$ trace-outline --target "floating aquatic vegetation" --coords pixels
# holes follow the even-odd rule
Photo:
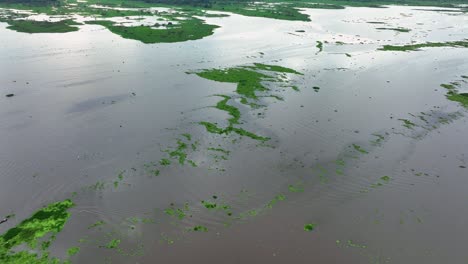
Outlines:
[[[42,264],[49,263],[58,263],[61,261],[54,257],[49,257],[48,249],[56,236],[63,228],[70,216],[69,209],[75,205],[71,200],[63,200],[65,201],[53,203],[35,212],[30,218],[26,219],[0,236],[0,262],[5,263],[38,263]],[[21,246],[21,249],[17,248]]]
[[[6,28],[20,32],[29,33],[63,33],[77,31],[80,29],[75,25],[81,25],[81,23],[74,22],[73,20],[68,19],[56,22],[43,21],[27,20],[9,20],[5,21],[10,25]]]
[[[360,146],[356,144],[352,144],[352,147],[357,151],[363,154],[368,154],[368,151],[367,151]]]
[[[403,126],[409,129],[413,129],[414,126],[415,128],[416,124],[407,119],[398,119],[403,122]]]
[[[194,231],[201,232],[208,232],[208,228],[204,226],[199,225],[194,227],[193,228],[192,230]]]
[[[112,239],[105,247],[109,249],[115,249],[120,245],[121,241],[120,239]]]
[[[402,32],[406,33],[411,31],[410,29],[404,28],[399,28],[401,27],[396,28],[380,27],[375,29],[380,30],[389,30],[393,31]]]
[[[422,49],[420,48],[435,47],[449,47],[464,48],[468,48],[468,40],[462,40],[464,41],[460,41],[438,42],[430,42],[417,44],[401,45],[402,46],[394,45],[385,45],[381,48],[379,48],[379,50],[386,51],[416,51]]]
[[[449,100],[460,103],[464,107],[468,108],[468,93],[460,93],[458,89],[461,87],[461,81],[459,82],[455,81],[448,84],[441,84],[441,88],[442,87],[448,90],[446,97]],[[465,79],[466,79],[467,76],[460,76]]]
[[[316,43],[316,47],[320,50],[317,52],[322,52],[323,50],[323,42],[319,41],[316,41],[317,45]]]
[[[314,230],[315,229],[317,225],[313,223],[308,223],[310,224],[305,224],[304,226],[304,230],[309,232]]]

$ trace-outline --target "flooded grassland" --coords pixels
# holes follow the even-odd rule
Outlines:
[[[141,6],[116,8],[78,2],[53,10],[0,9],[0,119],[0,262],[7,263],[313,263],[467,263],[468,255],[462,246],[468,242],[467,220],[468,154],[467,128],[468,84],[468,29],[466,9],[392,6],[385,8],[351,7],[286,9],[275,5],[218,11]]]

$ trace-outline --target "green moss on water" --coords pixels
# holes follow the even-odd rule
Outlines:
[[[187,139],[189,141],[191,141],[192,137],[190,134],[186,133],[182,134],[181,135]]]
[[[227,69],[215,69],[202,71],[197,73],[197,75],[203,78],[215,81],[222,82],[237,83],[237,88],[236,92],[241,95],[248,98],[252,98],[257,99],[256,92],[261,91],[265,91],[268,89],[261,84],[262,80],[272,78],[269,76],[249,69],[243,68],[229,68]]]
[[[99,221],[98,221],[95,223],[89,226],[88,229],[92,229],[103,225],[106,223],[102,220],[101,220]]]
[[[392,179],[388,176],[384,176],[380,178],[380,179],[386,183],[387,183]]]
[[[304,188],[302,184],[297,184],[299,185],[290,185],[288,186],[288,190],[291,192],[297,193],[299,192],[303,192],[304,190]]]
[[[177,140],[177,146],[175,150],[169,151],[169,156],[172,158],[177,158],[179,163],[179,164],[184,165],[185,161],[187,157],[187,153],[186,152],[187,148],[187,144],[180,140]],[[162,163],[161,165],[163,165]]]
[[[47,250],[55,238],[56,234],[60,232],[70,217],[69,209],[75,205],[71,200],[64,200],[64,201],[51,204],[37,211],[29,218],[24,220],[16,226],[10,229],[0,236],[0,262],[5,264],[38,263],[57,263],[61,262],[57,258],[49,257]],[[33,253],[40,249],[42,254]],[[17,249],[20,245],[22,249]]]
[[[114,239],[110,241],[105,247],[109,249],[114,249],[118,248],[119,244],[120,246],[121,240],[119,239]]]
[[[270,208],[268,209],[274,208],[272,207],[278,203],[278,202],[283,201],[286,199],[286,196],[282,194],[278,194],[280,195],[276,195],[271,201],[267,203],[266,208]]]
[[[417,44],[401,45],[402,46],[394,45],[385,45],[381,48],[379,48],[379,50],[386,51],[414,51],[422,49],[420,48],[437,47],[451,47],[464,48],[468,48],[468,40],[463,40],[463,41],[441,42],[430,42]]]
[[[43,21],[27,20],[9,20],[6,22],[10,25],[6,28],[20,32],[29,33],[63,33],[77,31],[80,29],[75,25],[80,25],[72,20],[64,20],[56,22]]]
[[[264,141],[270,140],[268,139],[270,138],[260,136],[253,133],[245,130],[241,128],[237,128],[233,127],[230,126],[224,129],[219,127],[212,123],[203,121],[198,123],[204,126],[209,133],[220,134],[228,134],[232,132],[242,136],[246,136],[255,140]]]
[[[228,112],[229,115],[232,117],[228,119],[228,121],[230,126],[237,124],[239,124],[239,120],[241,116],[241,114],[238,108],[235,107],[227,104],[227,103],[231,98],[231,97],[224,95],[217,95],[219,96],[224,98],[224,99],[218,102],[215,107],[220,110]]]
[[[165,166],[167,166],[171,164],[171,161],[165,158],[164,158],[160,160],[160,165]]]
[[[323,50],[323,42],[319,41],[316,41],[316,47],[320,50],[317,52],[322,52]]]
[[[356,144],[352,144],[352,147],[357,151],[364,154],[368,154],[368,151],[367,151],[360,146]]]
[[[459,93],[458,89],[460,86],[460,82],[451,82],[453,83],[445,84],[441,84],[441,88],[442,87],[448,90],[446,96],[447,99],[459,103],[466,108],[468,108],[468,93]],[[467,76],[460,76],[465,79],[466,79]]]
[[[416,125],[416,124],[407,119],[397,119],[403,122],[403,126],[409,129],[413,129]]]
[[[176,208],[173,206],[170,207],[165,209],[164,212],[166,215],[178,218],[180,220],[184,219],[186,217],[188,210],[189,212],[189,206],[186,202],[182,208]]]
[[[156,43],[167,43],[180,42],[190,40],[196,40],[213,34],[214,30],[219,26],[207,24],[202,20],[194,17],[187,17],[187,19],[179,20],[177,25],[174,25],[165,29],[156,29],[149,26],[123,26],[107,20],[100,20],[86,21],[87,24],[92,24],[104,26],[113,33],[119,35],[124,38],[129,39],[137,40],[147,44]]]
[[[246,67],[256,70],[262,70],[275,72],[280,73],[288,73],[300,75],[304,75],[303,74],[293,69],[276,65],[270,65],[259,63],[254,63],[254,66],[256,67]]]
[[[200,77],[211,80],[220,82],[237,83],[236,93],[246,98],[257,99],[256,92],[261,92],[268,91],[268,88],[261,83],[265,81],[281,82],[282,80],[273,75],[268,75],[259,71],[269,72],[274,74],[281,73],[302,74],[292,69],[275,65],[270,65],[255,63],[254,66],[250,66],[236,67],[224,69],[215,69],[205,70],[195,73]]]
[[[217,204],[212,202],[206,201],[201,201],[202,205],[207,209],[215,209],[217,208]]]
[[[198,232],[208,232],[208,228],[204,226],[199,225],[192,228],[194,229],[191,230]]]
[[[195,73],[199,76],[206,79],[220,82],[237,83],[236,92],[240,97],[241,103],[253,106],[257,104],[251,103],[246,99],[257,101],[260,96],[256,93],[262,92],[267,93],[270,89],[263,82],[286,82],[287,78],[287,74],[297,74],[301,75],[301,73],[289,68],[276,65],[271,65],[256,63],[251,66],[243,66],[230,68],[203,70]],[[233,97],[225,95],[216,95],[224,98],[216,104],[215,108],[227,112],[231,116],[228,120],[228,126],[225,128],[220,128],[217,124],[205,121],[198,122],[200,125],[204,126],[209,133],[220,134],[224,134],[235,133],[241,136],[246,136],[255,140],[266,141],[270,139],[257,135],[242,128],[235,127],[239,122],[241,115],[240,110],[228,103]],[[262,95],[262,97],[268,96],[272,97],[276,95]]]
[[[378,30],[389,30],[393,31],[402,32],[406,33],[411,31],[410,29],[404,28],[394,28],[384,27],[375,28]]]
[[[230,153],[230,151],[220,148],[210,148],[212,147],[206,149],[209,150],[223,153],[227,155],[231,154]]]
[[[305,224],[304,226],[304,230],[309,232],[314,230],[316,228],[316,224],[312,223],[308,223],[310,224]]]
[[[78,247],[71,247],[73,248],[69,248],[67,251],[67,253],[69,256],[73,256],[77,254],[80,250],[80,248]]]

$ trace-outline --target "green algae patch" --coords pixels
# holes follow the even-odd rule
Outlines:
[[[217,204],[212,202],[206,201],[201,201],[202,205],[207,209],[215,209],[217,208]]]
[[[386,183],[387,183],[392,179],[388,176],[384,176],[380,178],[380,179]]]
[[[200,77],[211,80],[220,82],[237,83],[237,88],[236,92],[240,95],[249,98],[257,99],[256,92],[261,91],[267,91],[267,88],[261,84],[262,80],[268,79],[272,77],[265,74],[257,72],[253,70],[246,68],[240,67],[238,68],[218,69],[206,70],[196,73]]]
[[[403,126],[409,129],[413,129],[416,125],[416,124],[407,119],[398,119],[403,122]]]
[[[228,114],[232,117],[228,119],[229,125],[231,126],[235,124],[239,124],[239,120],[241,116],[241,114],[238,108],[235,107],[227,104],[227,103],[231,98],[231,97],[224,95],[217,95],[219,96],[224,98],[224,99],[218,102],[215,107],[216,108],[220,110],[228,112]]]
[[[239,135],[248,137],[255,140],[264,141],[270,140],[269,138],[260,136],[241,128],[237,127],[241,118],[241,111],[237,108],[228,102],[238,98],[242,104],[249,105],[253,108],[257,108],[258,104],[251,102],[252,101],[257,102],[260,97],[273,97],[279,99],[283,99],[275,95],[269,94],[270,89],[264,82],[278,83],[288,83],[288,79],[287,74],[292,74],[301,75],[303,74],[293,69],[275,65],[270,65],[258,63],[252,65],[217,69],[206,69],[194,73],[200,77],[213,81],[237,84],[236,91],[238,97],[217,94],[217,96],[224,98],[216,104],[215,108],[226,112],[231,116],[228,119],[228,126],[224,128],[220,127],[215,123],[204,121],[198,123],[206,128],[207,132],[215,134],[227,134],[234,133]],[[296,86],[290,86],[294,89],[299,90]]]
[[[121,241],[120,239],[114,239],[110,241],[105,247],[109,249],[115,249],[120,245]]]
[[[230,126],[224,129],[219,127],[212,123],[203,121],[198,123],[206,128],[207,132],[217,134],[228,134],[232,132],[233,132],[241,136],[245,136],[255,140],[264,141],[268,141],[270,138],[257,135],[251,132],[245,130],[241,128],[237,128]]]
[[[177,158],[180,164],[182,165],[184,164],[187,157],[186,150],[188,145],[180,140],[177,140],[177,148],[174,150],[169,152],[169,156],[172,158]]]
[[[316,227],[317,225],[313,223],[308,223],[310,224],[305,224],[304,226],[304,230],[308,232],[313,231]]]
[[[6,22],[10,25],[6,28],[19,32],[28,33],[62,33],[78,31],[80,29],[75,25],[81,25],[71,20],[64,20],[56,22],[43,21],[27,20],[9,20]]]
[[[116,24],[114,22],[103,20],[88,21],[85,23],[104,26],[113,33],[127,39],[131,39],[140,41],[146,44],[161,43],[170,43],[201,39],[201,38],[212,35],[217,27],[219,26],[207,24],[202,20],[197,18],[189,18],[182,20],[178,20],[178,24],[171,26],[166,29],[158,29],[148,26],[124,26]]]
[[[289,191],[295,193],[304,192],[304,188],[302,184],[299,184],[295,185],[289,185],[288,188]]]
[[[160,160],[160,165],[165,166],[167,166],[171,164],[171,161],[168,159],[164,158]]]
[[[192,228],[194,229],[191,230],[198,232],[208,232],[208,228],[204,226],[199,225]]]
[[[69,248],[67,251],[68,256],[73,256],[77,254],[78,252],[79,254],[80,248],[78,247],[71,247],[73,248]]]
[[[270,65],[258,63],[254,63],[255,67],[250,67],[253,69],[259,70],[263,70],[281,73],[290,73],[294,74],[303,75],[303,74],[293,69],[276,65]]]
[[[285,82],[277,76],[273,76],[267,73],[279,74],[277,73],[289,73],[303,75],[301,73],[289,68],[275,65],[270,65],[255,63],[254,66],[245,66],[222,69],[214,69],[204,70],[195,73],[202,78],[214,81],[232,83],[237,83],[236,93],[246,98],[257,99],[257,92],[262,92],[270,90],[266,86],[261,83],[264,81]]]
[[[47,250],[57,234],[61,231],[71,215],[68,211],[75,204],[70,200],[64,200],[64,201],[51,204],[34,213],[30,218],[26,219],[0,236],[0,263],[59,263],[60,261],[55,258],[49,258],[49,254]],[[15,250],[19,246],[26,246],[27,249],[20,251]],[[42,250],[42,254],[32,252]]]
[[[286,199],[286,196],[282,194],[278,194],[280,195],[276,195],[271,201],[267,203],[266,208],[270,208],[268,209],[274,208],[272,207],[278,203],[278,202],[283,201]]]
[[[441,88],[442,87],[448,90],[446,96],[447,99],[456,102],[460,103],[463,107],[468,108],[468,93],[459,93],[458,89],[460,88],[460,82],[452,82],[448,84],[441,84]],[[468,76],[460,76],[464,79],[468,78],[466,77]],[[465,81],[463,80],[463,82],[467,82]]]
[[[92,229],[98,227],[99,227],[105,224],[105,222],[101,220],[99,221],[98,221],[95,223],[89,226],[88,229]]]
[[[422,49],[420,48],[437,47],[451,47],[464,48],[468,48],[468,40],[463,40],[463,41],[441,42],[430,42],[417,44],[401,45],[402,46],[394,45],[385,45],[381,48],[379,48],[379,50],[386,51],[416,51]]]
[[[404,28],[392,28],[384,27],[375,28],[378,30],[387,30],[400,32],[407,33],[411,31],[410,29]]]
[[[186,216],[189,210],[189,206],[186,202],[182,208],[177,208],[172,205],[171,206],[171,207],[165,209],[164,212],[165,214],[169,216],[178,218],[179,220],[183,220]]]
[[[363,154],[368,154],[368,151],[367,151],[360,146],[356,144],[352,144],[352,147],[357,151]]]
[[[319,41],[316,41],[316,48],[320,49],[319,50],[318,52],[322,52],[323,50],[323,42]]]

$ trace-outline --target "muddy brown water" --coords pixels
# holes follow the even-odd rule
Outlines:
[[[467,221],[468,151],[466,110],[445,98],[446,91],[438,85],[468,76],[468,50],[457,48],[433,48],[412,52],[376,51],[384,44],[406,44],[413,42],[461,40],[468,37],[467,15],[417,10],[411,7],[391,7],[385,9],[349,8],[342,10],[303,10],[311,16],[312,22],[294,22],[232,15],[225,18],[208,18],[207,22],[220,25],[213,35],[200,40],[180,43],[149,45],[121,38],[98,26],[81,26],[80,31],[66,34],[25,34],[7,30],[5,22],[0,24],[0,89],[4,95],[14,93],[12,98],[0,97],[0,217],[15,212],[16,217],[0,226],[2,234],[45,204],[71,197],[77,205],[71,210],[72,216],[52,247],[52,255],[65,258],[67,247],[80,246],[81,252],[72,258],[73,263],[451,263],[467,263],[468,254],[464,248],[468,241]],[[271,138],[269,148],[245,137],[232,143],[234,136],[222,137],[208,133],[195,123],[204,120],[223,123],[228,115],[210,107],[218,101],[214,94],[234,94],[235,84],[214,82],[186,73],[195,70],[244,65],[256,62],[286,66],[302,72],[305,76],[289,75],[298,85],[300,92],[285,88],[276,91],[285,101],[266,98],[260,100],[267,108],[251,110],[239,104],[245,129]],[[145,165],[165,157],[163,150],[175,145],[181,133],[190,133],[200,149],[188,155],[199,167],[173,165],[160,168],[160,176],[149,178]],[[221,211],[210,211],[202,206],[202,199],[230,205],[238,219],[232,220]],[[181,221],[162,212],[171,205],[181,209],[186,202],[190,209]],[[221,147],[230,151],[227,161],[214,162],[208,147]],[[381,26],[368,21],[381,21],[392,27],[411,28],[411,33],[375,30]],[[101,247],[113,239],[121,239],[120,251]],[[265,210],[265,205],[281,193],[286,199]],[[408,119],[419,126],[408,130],[399,119]],[[186,230],[199,225],[207,227],[209,232],[190,232]],[[380,144],[372,144],[373,134],[385,135]],[[421,112],[431,114],[426,124],[417,118]],[[107,184],[103,190],[88,188],[99,181]],[[305,190],[296,193],[289,190],[289,185],[300,185]],[[121,171],[125,175],[117,188],[112,185]],[[101,219],[106,224],[99,229],[87,229]],[[306,223],[318,224],[312,232],[303,231]],[[324,50],[318,54],[315,41],[324,41]],[[353,144],[360,146],[369,153],[353,152]],[[382,176],[390,176],[389,182],[382,182]]]

